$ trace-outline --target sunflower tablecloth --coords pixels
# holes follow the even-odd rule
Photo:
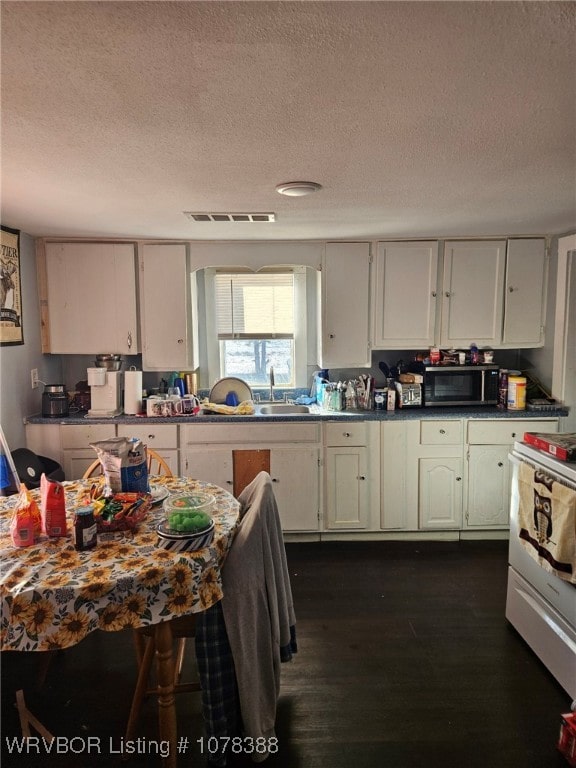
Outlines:
[[[151,483],[158,495],[186,493],[197,490],[213,494],[216,500],[215,509],[211,512],[215,525],[214,539],[210,546],[195,552],[173,552],[156,546],[157,538],[156,527],[163,518],[162,503],[150,509],[136,531],[99,534],[97,547],[89,551],[77,551],[73,545],[72,520],[75,507],[79,506],[93,480],[64,481],[69,536],[60,538],[41,537],[37,544],[22,548],[14,547],[9,531],[10,521],[18,496],[0,498],[0,593],[1,597],[0,646],[2,650],[35,651],[62,649],[76,644],[94,630],[112,631],[155,624],[187,613],[203,611],[222,598],[221,567],[232,542],[238,519],[238,503],[230,493],[216,486],[187,478],[151,477]],[[39,492],[31,491],[39,505]]]

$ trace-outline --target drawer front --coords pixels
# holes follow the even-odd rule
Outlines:
[[[462,420],[421,420],[421,444],[426,445],[456,445],[462,442]]]
[[[471,419],[468,423],[468,444],[476,444],[511,445],[515,441],[523,439],[524,433],[528,431],[537,432],[553,433],[558,431],[558,420],[549,420],[507,419],[498,421],[482,420],[475,421]]]
[[[70,449],[79,448],[84,449],[89,448],[90,443],[103,440],[109,439],[116,436],[116,424],[107,425],[101,424],[87,424],[85,425],[76,425],[62,426],[62,445],[63,449]]]
[[[118,425],[118,436],[121,436],[130,438],[135,437],[141,440],[148,446],[154,449],[177,449],[178,443],[177,425],[161,424],[156,425],[152,424],[144,424],[142,425]]]
[[[319,442],[319,423],[293,423],[280,422],[276,424],[254,424],[238,425],[227,423],[220,424],[205,424],[183,425],[181,429],[181,446],[194,445],[205,443],[216,443],[221,444],[230,443],[239,444],[258,443],[263,444],[283,442]]]
[[[345,446],[349,445],[360,446],[366,446],[368,437],[366,422],[352,422],[348,423],[342,422],[329,422],[325,424],[325,443],[329,446]]]

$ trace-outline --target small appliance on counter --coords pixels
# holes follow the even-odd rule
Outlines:
[[[418,383],[405,383],[398,381],[395,384],[398,395],[398,408],[417,407],[423,407],[422,388],[422,384]]]
[[[121,395],[122,391],[122,380],[123,374],[119,371],[110,371],[103,367],[87,368],[88,381],[91,391],[91,407],[87,414],[88,417],[97,418],[115,417],[122,413]]]
[[[67,392],[64,384],[46,384],[42,397],[42,416],[46,418],[54,418],[67,417],[69,414],[69,401]]]

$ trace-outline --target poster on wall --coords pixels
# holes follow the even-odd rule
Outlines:
[[[22,319],[22,304],[20,270],[20,231],[1,226],[0,233],[0,345],[24,345]]]

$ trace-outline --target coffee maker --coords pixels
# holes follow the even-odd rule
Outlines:
[[[122,393],[122,372],[118,371],[109,371],[104,368],[87,368],[88,381],[91,391],[91,407],[87,414],[88,417],[114,417],[122,413],[121,395]]]

